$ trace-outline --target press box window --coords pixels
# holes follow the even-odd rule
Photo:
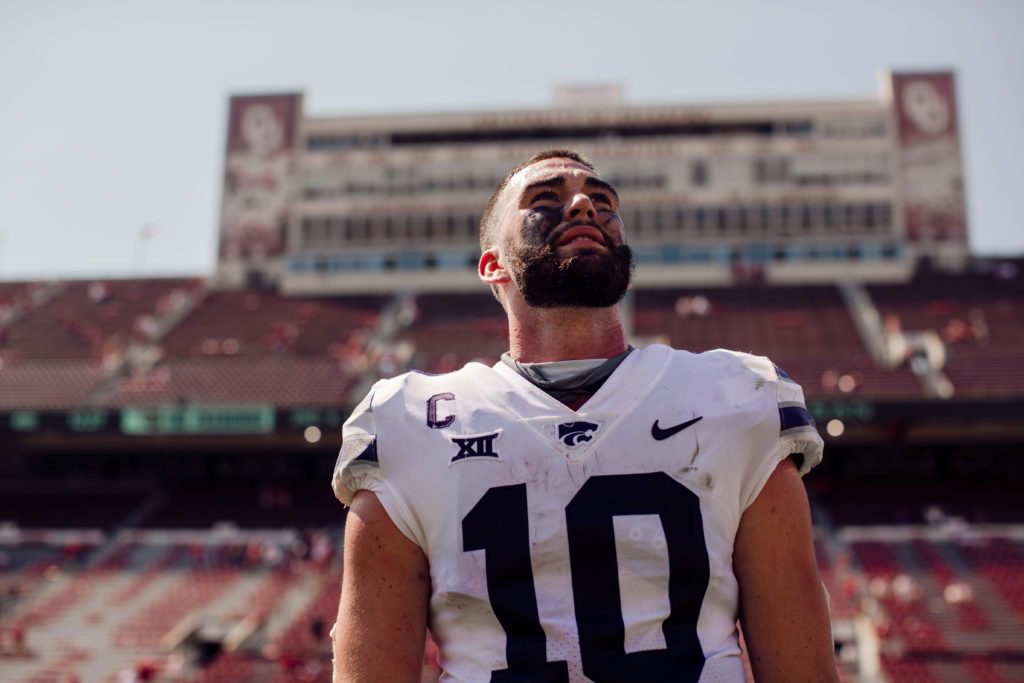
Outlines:
[[[696,160],[691,164],[690,175],[691,184],[695,186],[703,186],[709,183],[709,175],[707,165],[703,160]]]

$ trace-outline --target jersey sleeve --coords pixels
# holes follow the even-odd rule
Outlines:
[[[394,524],[408,538],[422,548],[425,542],[423,531],[416,517],[411,513],[408,502],[387,478],[381,451],[378,446],[380,437],[378,427],[381,421],[376,413],[382,400],[382,394],[387,394],[395,388],[385,380],[380,380],[356,407],[343,425],[342,434],[342,444],[332,478],[332,487],[336,497],[346,506],[350,506],[357,491],[365,489],[374,493]]]
[[[777,366],[773,366],[778,377],[777,392],[780,427],[780,445],[787,455],[799,455],[797,462],[801,476],[805,475],[821,462],[823,454],[823,442],[817,430],[815,420],[806,407],[802,388]]]
[[[376,421],[373,409],[373,401],[376,385],[359,404],[342,427],[342,444],[333,474],[332,487],[336,497],[345,505],[350,505],[356,492],[362,489],[373,490],[378,487],[381,481],[380,465],[377,453],[377,436]]]
[[[815,421],[805,405],[802,387],[765,357],[746,356],[744,364],[759,375],[770,386],[774,388],[774,402],[766,407],[767,412],[764,416],[765,426],[771,425],[770,440],[755,461],[753,476],[748,479],[741,498],[744,509],[754,501],[780,462],[792,456],[802,477],[822,461],[823,442],[817,430]]]

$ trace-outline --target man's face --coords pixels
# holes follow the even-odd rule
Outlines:
[[[529,306],[540,308],[571,307],[594,308],[611,306],[621,300],[629,285],[633,266],[631,249],[625,244],[622,222],[618,214],[618,197],[613,187],[599,178],[590,168],[568,159],[554,157],[529,166],[512,179],[505,191],[505,204],[500,234],[502,254],[512,282]]]

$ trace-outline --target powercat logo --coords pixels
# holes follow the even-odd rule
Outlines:
[[[557,424],[557,435],[560,441],[569,448],[576,448],[592,440],[594,433],[599,429],[600,425],[596,423],[584,421],[576,421],[574,422]]]

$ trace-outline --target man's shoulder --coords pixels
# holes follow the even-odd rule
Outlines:
[[[747,352],[721,348],[704,352],[700,355],[706,358],[707,362],[716,364],[726,370],[731,370],[735,372],[752,373],[771,381],[777,381],[779,377],[776,366],[769,358]]]
[[[371,389],[367,397],[376,406],[404,396],[411,393],[416,394],[436,391],[440,392],[449,391],[454,387],[470,385],[491,379],[494,372],[493,368],[478,362],[470,362],[461,368],[451,372],[435,374],[417,370],[413,370],[388,378],[378,380]]]
[[[654,361],[658,358],[667,358],[674,368],[690,373],[699,372],[717,375],[742,375],[751,374],[756,375],[767,381],[776,381],[785,376],[769,358],[745,352],[721,348],[699,352],[695,352],[659,345],[652,345],[642,349],[640,358]]]
[[[461,368],[445,373],[431,373],[419,370],[412,370],[382,381],[401,390],[413,387],[440,385],[455,383],[479,381],[495,371],[492,367],[476,361],[465,364]]]
[[[741,394],[745,396],[775,396],[780,404],[805,405],[802,387],[767,357],[728,349],[717,349],[696,353],[670,349],[668,376],[670,384],[685,387],[699,387],[706,391],[714,386],[735,400]]]

